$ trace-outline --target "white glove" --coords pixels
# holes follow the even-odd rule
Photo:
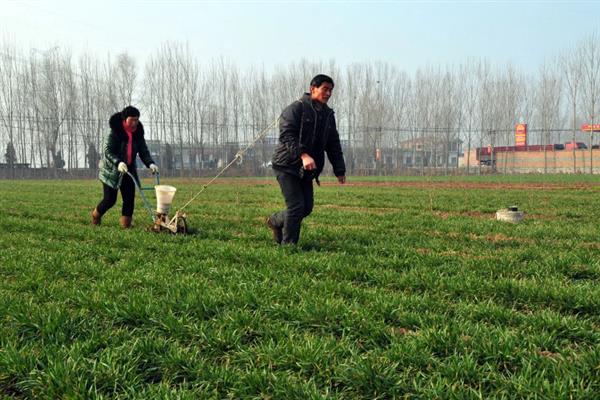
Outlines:
[[[154,174],[158,173],[159,169],[158,169],[157,165],[156,165],[153,163],[149,165],[149,169],[151,170],[152,174]]]
[[[122,162],[121,161],[118,165],[118,171],[124,174],[128,172],[128,169],[126,163]]]

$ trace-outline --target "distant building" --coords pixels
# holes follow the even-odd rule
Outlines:
[[[431,136],[424,136],[399,142],[399,148],[402,152],[402,163],[404,167],[444,167],[447,165],[448,167],[457,168],[459,158],[462,154],[462,140],[455,138],[447,141],[442,138]]]
[[[170,144],[164,143],[158,140],[147,140],[146,142],[152,157],[160,167],[177,170],[222,168],[234,159],[240,150],[246,147],[248,144],[233,142],[227,142],[220,144],[206,144],[202,145],[198,144],[193,145],[187,144],[181,145],[177,143]],[[258,142],[243,155],[243,162],[248,163],[252,163],[258,166],[265,164],[269,162],[274,149],[278,142],[278,138],[266,138]],[[142,164],[138,157],[137,164],[141,168]]]
[[[12,163],[12,165],[7,163],[0,163],[0,169],[11,169],[9,168],[18,169],[27,169],[30,167],[30,163],[18,163],[14,162],[16,163]]]

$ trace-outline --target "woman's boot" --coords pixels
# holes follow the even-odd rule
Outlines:
[[[132,224],[132,217],[125,216],[121,216],[120,219],[120,224],[123,229],[127,229],[131,228]]]
[[[92,224],[95,225],[100,225],[101,223],[101,214],[96,210],[98,209],[94,209],[91,214],[92,218]]]

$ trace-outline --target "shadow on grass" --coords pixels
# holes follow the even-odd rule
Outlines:
[[[336,252],[340,251],[340,246],[337,242],[333,241],[313,240],[308,239],[304,241],[301,239],[299,244],[294,247],[299,251],[327,252]]]
[[[200,239],[205,238],[209,238],[206,232],[197,228],[191,227],[188,226],[185,233],[180,232],[176,234],[174,234],[166,229],[164,229],[159,232],[153,230],[154,225],[150,225],[143,227],[143,230],[148,233],[159,235],[186,236],[193,236]]]
[[[194,236],[198,238],[208,238],[208,236],[206,232],[205,231],[198,228],[188,226],[187,231],[185,235],[192,236]]]

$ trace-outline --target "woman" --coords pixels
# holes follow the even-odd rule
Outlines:
[[[120,220],[121,227],[126,229],[131,227],[135,195],[135,184],[127,172],[129,171],[139,183],[135,163],[136,155],[139,155],[141,160],[154,174],[158,172],[158,168],[152,159],[145,142],[143,125],[139,121],[140,111],[132,106],[127,106],[121,111],[111,116],[109,123],[111,131],[104,143],[103,158],[99,174],[99,178],[103,186],[103,198],[92,212],[92,224],[100,225],[102,216],[116,203],[119,187],[123,202]]]

